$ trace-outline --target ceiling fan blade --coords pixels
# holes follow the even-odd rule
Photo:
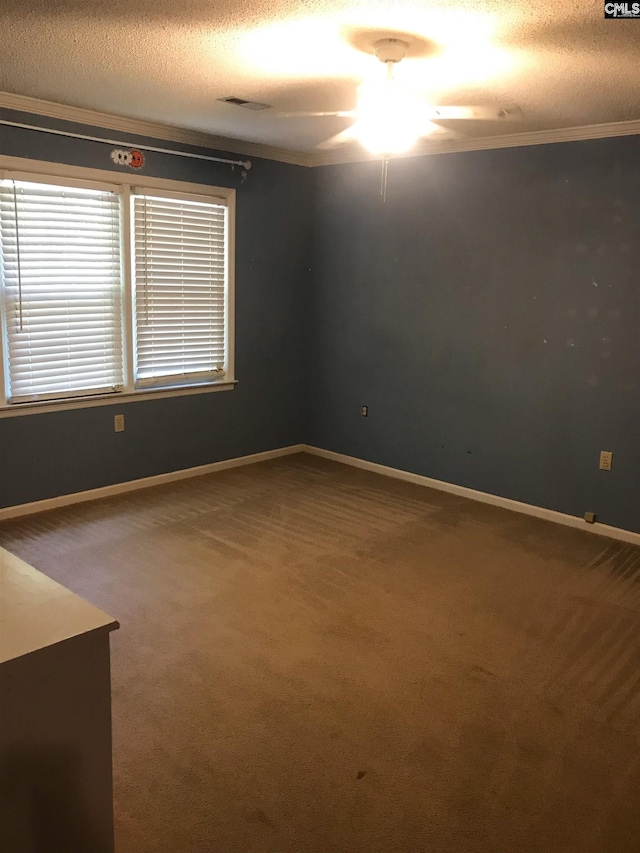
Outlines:
[[[350,142],[356,139],[356,135],[355,126],[353,125],[318,144],[316,147],[321,150],[325,150],[332,149],[348,142]]]
[[[428,121],[424,123],[421,133],[421,137],[428,139],[437,137],[438,138],[446,137],[448,139],[461,139],[466,135],[459,132],[442,126],[431,121]]]
[[[453,140],[465,137],[465,135],[457,131],[446,128],[433,122],[428,121],[423,123],[420,133],[420,138],[433,139]],[[357,124],[353,124],[341,132],[320,143],[316,147],[321,150],[329,150],[358,139],[358,129]]]
[[[280,112],[276,114],[278,117],[285,118],[312,117],[351,117],[355,115],[355,111],[301,111],[299,112]]]
[[[521,117],[521,110],[517,107],[461,106],[429,106],[426,111],[429,119],[434,120],[498,120],[502,121],[511,120],[519,120]]]

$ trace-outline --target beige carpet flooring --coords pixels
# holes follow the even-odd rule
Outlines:
[[[118,853],[549,853],[637,853],[640,843],[640,549],[308,456],[301,455],[0,524],[0,544],[119,619],[122,627],[112,638],[116,842]]]

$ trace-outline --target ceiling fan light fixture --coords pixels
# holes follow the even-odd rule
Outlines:
[[[355,136],[364,147],[372,153],[385,154],[395,154],[402,153],[410,149],[421,135],[423,123],[415,97],[392,78],[373,84],[364,84],[359,88],[356,112]]]

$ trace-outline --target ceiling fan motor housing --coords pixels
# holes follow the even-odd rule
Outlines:
[[[409,44],[403,40],[394,38],[385,38],[375,42],[374,47],[375,56],[383,63],[398,63],[407,55]]]

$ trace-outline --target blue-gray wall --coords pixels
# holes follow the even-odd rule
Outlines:
[[[380,199],[380,164],[334,166],[317,170],[312,323],[311,394],[308,440],[315,445],[469,487],[579,516],[589,509],[604,523],[640,531],[638,476],[640,472],[640,139],[624,138],[407,159],[390,163],[386,204]],[[599,450],[613,450],[613,470],[609,474],[598,470]],[[369,405],[369,418],[359,416],[362,404]]]
[[[247,181],[241,185],[239,170],[166,155],[148,154],[145,174],[237,188],[236,373],[239,383],[235,391],[0,419],[0,507],[20,503],[303,442],[575,515],[594,510],[604,523],[640,531],[640,508],[635,485],[640,466],[638,373],[640,353],[640,139],[626,138],[408,159],[390,163],[386,204],[379,195],[380,165],[373,163],[309,169],[255,159]],[[0,154],[117,170],[109,159],[110,146],[0,127]],[[103,132],[2,110],[0,116],[98,134]],[[600,472],[596,464],[601,449],[614,451],[613,472]],[[125,412],[126,433],[113,433],[113,413]],[[360,418],[360,405],[369,405],[369,418]]]
[[[312,172],[304,168],[251,158],[253,166],[245,183],[240,185],[240,170],[201,161],[149,153],[144,175],[237,188],[236,291],[236,388],[232,391],[0,419],[0,507],[17,504],[285,446],[304,440],[307,363],[306,335],[303,325],[308,300],[311,209],[309,202]],[[0,126],[0,154],[118,171],[109,158],[111,146]],[[0,118],[67,129],[119,139],[124,135],[0,110]],[[122,434],[113,433],[113,414],[125,413],[126,431]],[[160,147],[175,147],[171,142],[150,141]],[[127,135],[126,139],[142,144],[145,140]]]

